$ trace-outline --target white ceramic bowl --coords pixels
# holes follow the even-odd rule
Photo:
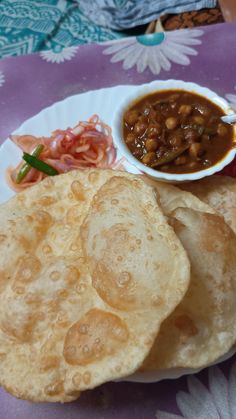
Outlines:
[[[116,146],[124,157],[139,170],[156,179],[169,182],[183,182],[196,180],[213,174],[221,170],[233,160],[236,154],[236,148],[231,148],[222,159],[214,165],[206,169],[191,173],[175,174],[158,171],[146,166],[134,157],[126,145],[123,138],[123,117],[124,113],[134,101],[148,94],[165,90],[174,90],[179,89],[196,93],[205,97],[220,107],[226,116],[235,113],[225,100],[209,89],[194,83],[181,81],[182,80],[169,80],[161,81],[161,80],[138,86],[134,93],[126,96],[118,108],[113,121],[113,137]],[[236,124],[234,124],[234,141],[236,146]]]

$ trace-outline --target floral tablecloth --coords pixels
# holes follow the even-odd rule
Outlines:
[[[143,36],[98,44],[86,45],[63,48],[59,51],[45,51],[32,55],[4,59],[0,61],[0,143],[25,120],[47,106],[70,95],[95,89],[123,84],[139,84],[157,79],[173,78],[196,82],[212,89],[229,100],[236,107],[236,23],[207,26],[209,27]],[[34,404],[16,399],[0,389],[0,419],[106,419],[127,418],[147,419],[151,418],[172,419],[182,417],[190,419],[236,419],[236,356],[218,366],[207,369],[196,375],[152,384],[120,383],[108,383],[95,390],[82,394],[81,399],[68,405],[52,404]],[[234,161],[230,170],[236,176],[236,165]]]

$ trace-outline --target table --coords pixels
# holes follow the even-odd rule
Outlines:
[[[90,90],[122,84],[139,84],[157,79],[173,78],[196,82],[212,89],[229,100],[236,107],[236,82],[235,78],[236,58],[236,23],[225,23],[189,30],[182,30],[132,38],[127,38],[109,43],[86,45],[64,49],[59,52],[43,52],[31,55],[5,59],[0,62],[0,143],[26,119],[32,116],[47,106],[70,95]],[[164,419],[175,419],[179,417],[211,419],[236,417],[236,355],[218,366],[207,369],[194,376],[184,377],[174,381],[168,380],[153,384],[125,383],[108,383],[92,391],[84,393],[79,400],[70,404],[34,404],[16,399],[0,389],[0,419],[109,419],[126,419],[130,418],[145,419],[153,418]],[[234,161],[227,173],[236,175],[236,165]]]

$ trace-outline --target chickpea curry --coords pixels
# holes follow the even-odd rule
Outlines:
[[[134,156],[144,164],[159,171],[182,174],[180,173],[194,172],[205,169],[220,161],[233,146],[233,127],[230,125],[221,121],[220,117],[224,115],[220,107],[204,97],[194,93],[180,90],[167,90],[154,93],[143,97],[134,103],[124,114],[123,129],[124,139],[129,149]]]

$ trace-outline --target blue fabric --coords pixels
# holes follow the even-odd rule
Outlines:
[[[198,9],[215,6],[216,0],[99,0],[4,0],[0,0],[0,58],[9,56],[26,54],[38,51],[50,50],[58,55],[65,48],[89,42],[101,42],[116,39],[127,35],[123,30],[147,23],[157,18],[160,14]]]
[[[64,48],[73,46],[89,42],[100,42],[120,38],[122,34],[102,27],[91,22],[80,10],[78,2],[70,0],[0,0],[0,58],[9,56],[26,54],[38,51],[49,50],[57,52]]]
[[[207,8],[215,7],[217,2],[214,0],[95,0],[91,1],[87,0],[79,0],[80,8],[84,15],[97,24],[115,30],[122,30],[145,24],[160,17],[161,15],[175,13],[179,13]]]

